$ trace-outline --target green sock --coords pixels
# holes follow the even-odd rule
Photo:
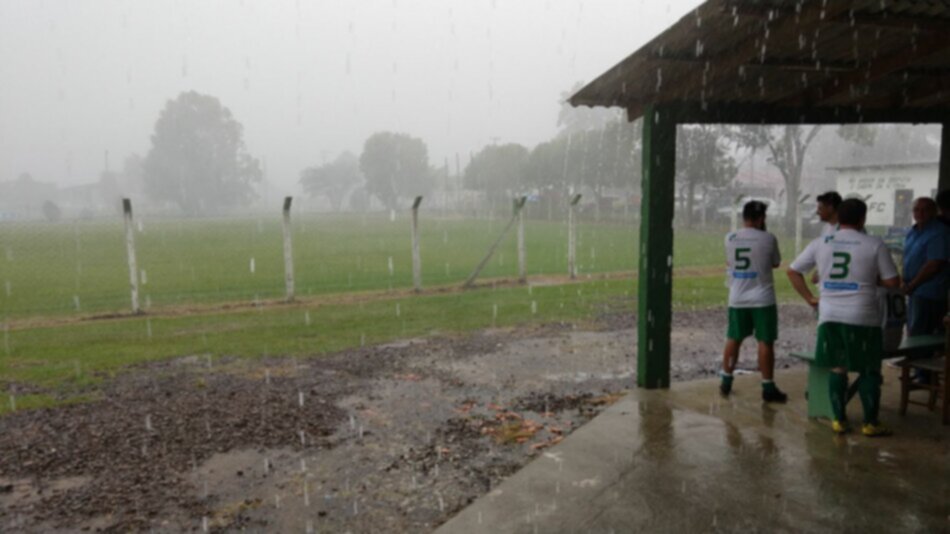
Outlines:
[[[831,372],[828,380],[830,397],[834,419],[841,421],[846,420],[846,406],[847,400],[848,378],[847,374],[843,373]]]
[[[764,380],[761,382],[763,391],[771,393],[777,391],[777,388],[773,380]]]
[[[880,404],[882,376],[876,371],[870,371],[859,375],[860,384],[858,390],[864,413],[864,424],[878,424],[878,420]]]

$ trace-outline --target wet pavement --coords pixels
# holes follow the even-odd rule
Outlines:
[[[714,379],[675,384],[671,390],[635,390],[446,523],[437,532],[458,534],[480,532],[688,532],[724,531],[813,532],[950,532],[950,426],[940,426],[938,415],[917,407],[902,418],[897,412],[899,388],[894,369],[887,369],[882,418],[896,433],[893,437],[870,439],[857,434],[835,437],[825,421],[808,420],[803,395],[806,373],[798,369],[777,374],[791,396],[788,405],[764,405],[758,397],[759,385],[753,377],[737,377],[735,394],[728,400],[719,398]],[[849,405],[850,420],[860,421],[860,405],[856,400]]]

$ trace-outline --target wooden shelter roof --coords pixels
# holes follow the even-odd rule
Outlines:
[[[677,122],[765,123],[950,122],[950,0],[708,0],[571,97],[572,106],[624,106],[631,121],[642,115],[647,106],[661,106],[678,111]]]

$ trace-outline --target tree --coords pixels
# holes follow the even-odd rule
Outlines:
[[[521,193],[525,183],[525,175],[529,157],[529,152],[524,146],[514,143],[502,145],[489,145],[484,148],[471,159],[464,172],[463,183],[466,188],[485,192],[490,201],[498,205],[506,205],[504,201],[511,196],[510,192]]]
[[[58,222],[61,218],[62,214],[61,209],[52,201],[48,200],[43,203],[42,208],[43,213],[45,218],[50,222]]]
[[[303,188],[311,197],[324,196],[329,200],[334,211],[339,211],[346,193],[354,187],[359,185],[363,180],[360,170],[358,158],[349,151],[344,151],[332,162],[316,167],[305,168],[301,173],[300,182]]]
[[[598,108],[582,106],[578,107],[573,106],[567,101],[585,85],[583,82],[576,82],[571,89],[560,94],[560,108],[558,116],[557,125],[561,130],[559,135],[573,135],[579,133],[603,129],[610,123],[622,120],[622,111],[615,108]]]
[[[255,197],[253,184],[262,180],[262,174],[259,162],[247,153],[243,140],[243,127],[216,98],[192,91],[179,95],[175,100],[167,102],[157,121],[151,138],[152,146],[144,162],[145,192],[153,200],[177,204],[187,215],[195,215],[203,211],[245,205]]]
[[[794,124],[781,126],[744,125],[733,128],[730,133],[733,139],[741,146],[755,150],[764,148],[768,150],[768,162],[778,169],[782,175],[785,184],[786,212],[786,231],[791,234],[794,230],[797,204],[800,197],[802,172],[805,164],[807,151],[822,129],[822,125],[806,126]],[[842,126],[837,129],[837,135],[847,141],[863,144],[873,144],[874,130],[863,126]]]
[[[683,186],[683,197],[685,198],[686,226],[692,227],[695,196],[697,185],[703,190],[705,201],[705,194],[709,187],[716,187],[724,185],[732,180],[737,172],[736,162],[732,156],[725,133],[721,127],[706,125],[698,126],[681,126],[677,132],[676,145],[676,178]]]
[[[428,194],[432,189],[434,179],[428,165],[427,147],[422,140],[402,133],[378,132],[369,137],[365,142],[363,152],[359,159],[359,167],[365,177],[367,191],[378,198],[388,209],[396,209],[398,198]]]

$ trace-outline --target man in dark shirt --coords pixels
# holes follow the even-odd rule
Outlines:
[[[948,228],[937,219],[937,204],[931,198],[919,198],[914,201],[913,212],[915,223],[906,236],[904,246],[902,291],[909,296],[908,331],[909,336],[930,335],[941,331],[943,327],[942,319],[947,311],[947,286],[948,232]]]

